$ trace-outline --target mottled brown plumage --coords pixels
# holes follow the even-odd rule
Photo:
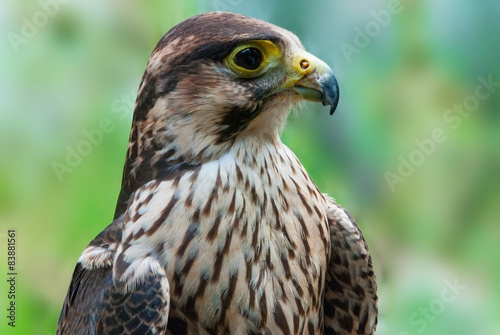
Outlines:
[[[89,244],[78,261],[58,325],[59,334],[373,334],[377,323],[376,286],[370,255],[362,235],[351,216],[331,198],[320,192],[294,154],[280,141],[279,134],[292,105],[304,99],[323,102],[335,109],[338,96],[338,87],[331,71],[324,63],[304,50],[299,40],[291,32],[264,22],[236,14],[216,12],[203,14],[184,21],[165,34],[153,51],[139,88],[120,194],[113,222]]]

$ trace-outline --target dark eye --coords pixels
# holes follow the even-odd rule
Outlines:
[[[240,51],[234,56],[233,60],[236,65],[248,70],[254,70],[258,69],[262,62],[263,56],[260,50],[256,48],[250,47]]]

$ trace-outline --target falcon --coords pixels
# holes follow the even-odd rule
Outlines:
[[[280,135],[291,107],[305,100],[321,102],[334,112],[340,95],[337,82],[330,68],[322,61],[306,51],[297,37],[287,30],[256,19],[232,13],[212,12],[192,17],[174,27],[163,36],[151,54],[138,91],[122,182],[113,222],[90,243],[78,260],[59,320],[56,334],[374,334],[377,322],[376,282],[371,258],[363,236],[351,215],[330,197],[321,193],[292,151],[281,142]]]

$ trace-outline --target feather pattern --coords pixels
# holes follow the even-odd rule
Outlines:
[[[114,221],[88,245],[78,261],[59,321],[57,334],[374,334],[377,320],[376,284],[371,259],[364,239],[352,217],[331,198],[321,193],[293,152],[280,141],[279,134],[291,106],[301,100],[295,92],[285,91],[266,97],[261,92],[270,92],[283,83],[283,70],[274,69],[254,81],[240,81],[226,69],[221,61],[240,40],[268,38],[281,48],[284,63],[303,48],[296,37],[283,29],[260,21],[229,13],[207,13],[185,21],[164,36],[152,54],[139,90],[122,185]],[[216,35],[212,32],[222,25],[229,30]]]

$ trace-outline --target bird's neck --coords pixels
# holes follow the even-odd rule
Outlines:
[[[278,130],[255,133],[244,133],[224,143],[214,143],[210,138],[193,135],[190,140],[182,133],[168,132],[153,125],[144,125],[136,121],[131,131],[128,150],[123,172],[122,184],[115,212],[115,218],[123,214],[127,207],[127,203],[132,193],[151,180],[160,180],[169,179],[196,168],[203,164],[220,159],[224,155],[230,153],[247,163],[255,159],[264,148],[282,145],[279,135]]]

